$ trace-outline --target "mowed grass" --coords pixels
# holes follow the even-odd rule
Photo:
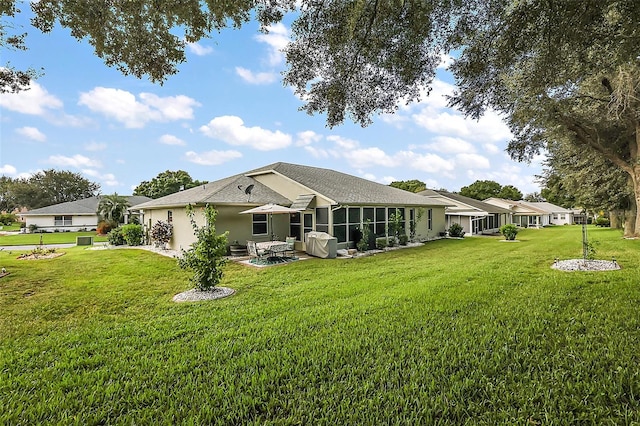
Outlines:
[[[81,236],[94,236],[94,242],[107,242],[108,240],[107,236],[97,235],[95,231],[91,232],[62,232],[40,233],[10,234],[0,234],[0,246],[38,245],[42,242],[44,244],[65,244],[76,243],[76,237]]]
[[[624,269],[610,272],[563,272],[550,269],[554,258],[579,258],[582,252],[580,227],[562,227],[520,232],[520,243],[501,243],[496,236],[431,242],[421,247],[395,251],[359,259],[339,260],[310,259],[282,266],[260,269],[230,263],[222,285],[236,289],[236,295],[216,301],[176,304],[171,301],[172,296],[191,287],[174,260],[141,250],[85,250],[75,247],[58,259],[27,261],[0,251],[0,264],[12,272],[0,281],[0,424],[475,424],[638,424],[640,420],[640,240],[623,240],[618,230],[590,228],[590,239],[598,241],[596,258],[609,259],[614,255]]]

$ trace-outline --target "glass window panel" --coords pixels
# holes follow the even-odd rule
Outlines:
[[[301,226],[299,225],[291,224],[290,227],[290,232],[289,236],[293,236],[294,237],[299,241],[301,241]]]
[[[316,231],[320,232],[324,232],[329,233],[329,226],[327,225],[317,225],[316,227]]]
[[[259,222],[257,223],[253,223],[253,235],[266,235],[267,233],[267,223],[265,222]]]
[[[301,214],[299,213],[294,213],[290,214],[290,223],[293,224],[300,224],[301,222]]]
[[[329,223],[328,208],[316,208],[316,224],[327,224]]]
[[[311,230],[313,226],[313,218],[311,214],[304,214],[304,226],[306,230],[307,228],[310,230]]]
[[[349,208],[348,215],[350,225],[351,224],[359,224],[360,222],[360,208]]]
[[[367,219],[373,222],[375,221],[374,216],[374,208],[363,208],[363,222],[366,222]]]
[[[341,208],[339,209],[334,211],[333,214],[333,223],[336,224],[342,224],[346,223],[346,210],[345,208]],[[325,222],[320,222],[323,223]]]
[[[335,225],[334,227],[334,231],[333,236],[337,238],[337,243],[342,243],[347,241],[346,236],[347,225]]]
[[[376,208],[376,222],[384,222],[386,217],[385,214],[385,208]]]

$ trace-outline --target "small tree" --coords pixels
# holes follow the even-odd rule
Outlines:
[[[164,248],[166,244],[171,240],[173,232],[173,226],[171,223],[164,221],[157,221],[152,227],[150,236],[155,245],[159,247]]]
[[[213,289],[221,280],[223,276],[223,268],[226,263],[225,257],[227,249],[227,236],[228,232],[216,236],[215,221],[217,214],[215,208],[207,204],[204,210],[204,214],[206,222],[204,226],[199,227],[194,219],[194,211],[191,205],[187,205],[187,213],[197,238],[189,250],[182,250],[182,256],[178,260],[178,264],[181,269],[190,269],[193,273],[191,280],[198,289],[204,291]]]
[[[513,224],[506,224],[499,228],[500,233],[504,236],[506,240],[511,241],[515,240],[516,237],[519,231],[518,230],[517,226]]]
[[[358,241],[357,245],[357,249],[361,252],[365,252],[368,250],[372,234],[371,229],[371,223],[370,219],[367,219],[361,229],[361,237],[360,241]]]

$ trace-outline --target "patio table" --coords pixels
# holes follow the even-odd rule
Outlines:
[[[256,243],[257,248],[268,251],[270,255],[275,257],[279,253],[283,253],[288,251],[288,243],[281,241],[268,241],[264,242],[260,242]]]

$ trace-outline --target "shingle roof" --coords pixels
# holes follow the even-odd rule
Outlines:
[[[259,204],[274,203],[290,207],[293,201],[257,181],[251,176],[274,172],[286,177],[331,200],[341,205],[378,205],[423,206],[445,205],[446,203],[364,179],[328,169],[279,162],[183,191],[133,206],[138,209],[184,206],[188,204]],[[254,184],[250,198],[242,189]]]
[[[513,213],[509,210],[478,200],[458,194],[446,192],[447,191],[433,191],[435,193],[448,198],[468,205],[478,209],[490,213],[509,214]]]
[[[556,205],[546,202],[533,202],[519,201],[520,204],[541,209],[549,213],[560,213],[567,214],[572,213],[572,211]]]
[[[270,202],[287,206],[291,204],[290,200],[250,177],[240,174],[205,184],[133,206],[137,209],[171,207],[183,207],[189,204],[265,204]]]
[[[264,172],[274,171],[295,181],[339,204],[346,205],[350,204],[359,205],[412,205],[419,206],[436,205],[441,206],[447,204],[441,201],[420,196],[420,195],[329,169],[279,162],[247,172],[246,175],[255,175]]]
[[[36,209],[22,213],[20,214],[26,216],[33,215],[96,215],[100,197],[96,196],[69,202],[61,203]],[[130,205],[132,206],[137,203],[141,203],[150,200],[150,198],[143,196],[122,196],[128,200]]]

